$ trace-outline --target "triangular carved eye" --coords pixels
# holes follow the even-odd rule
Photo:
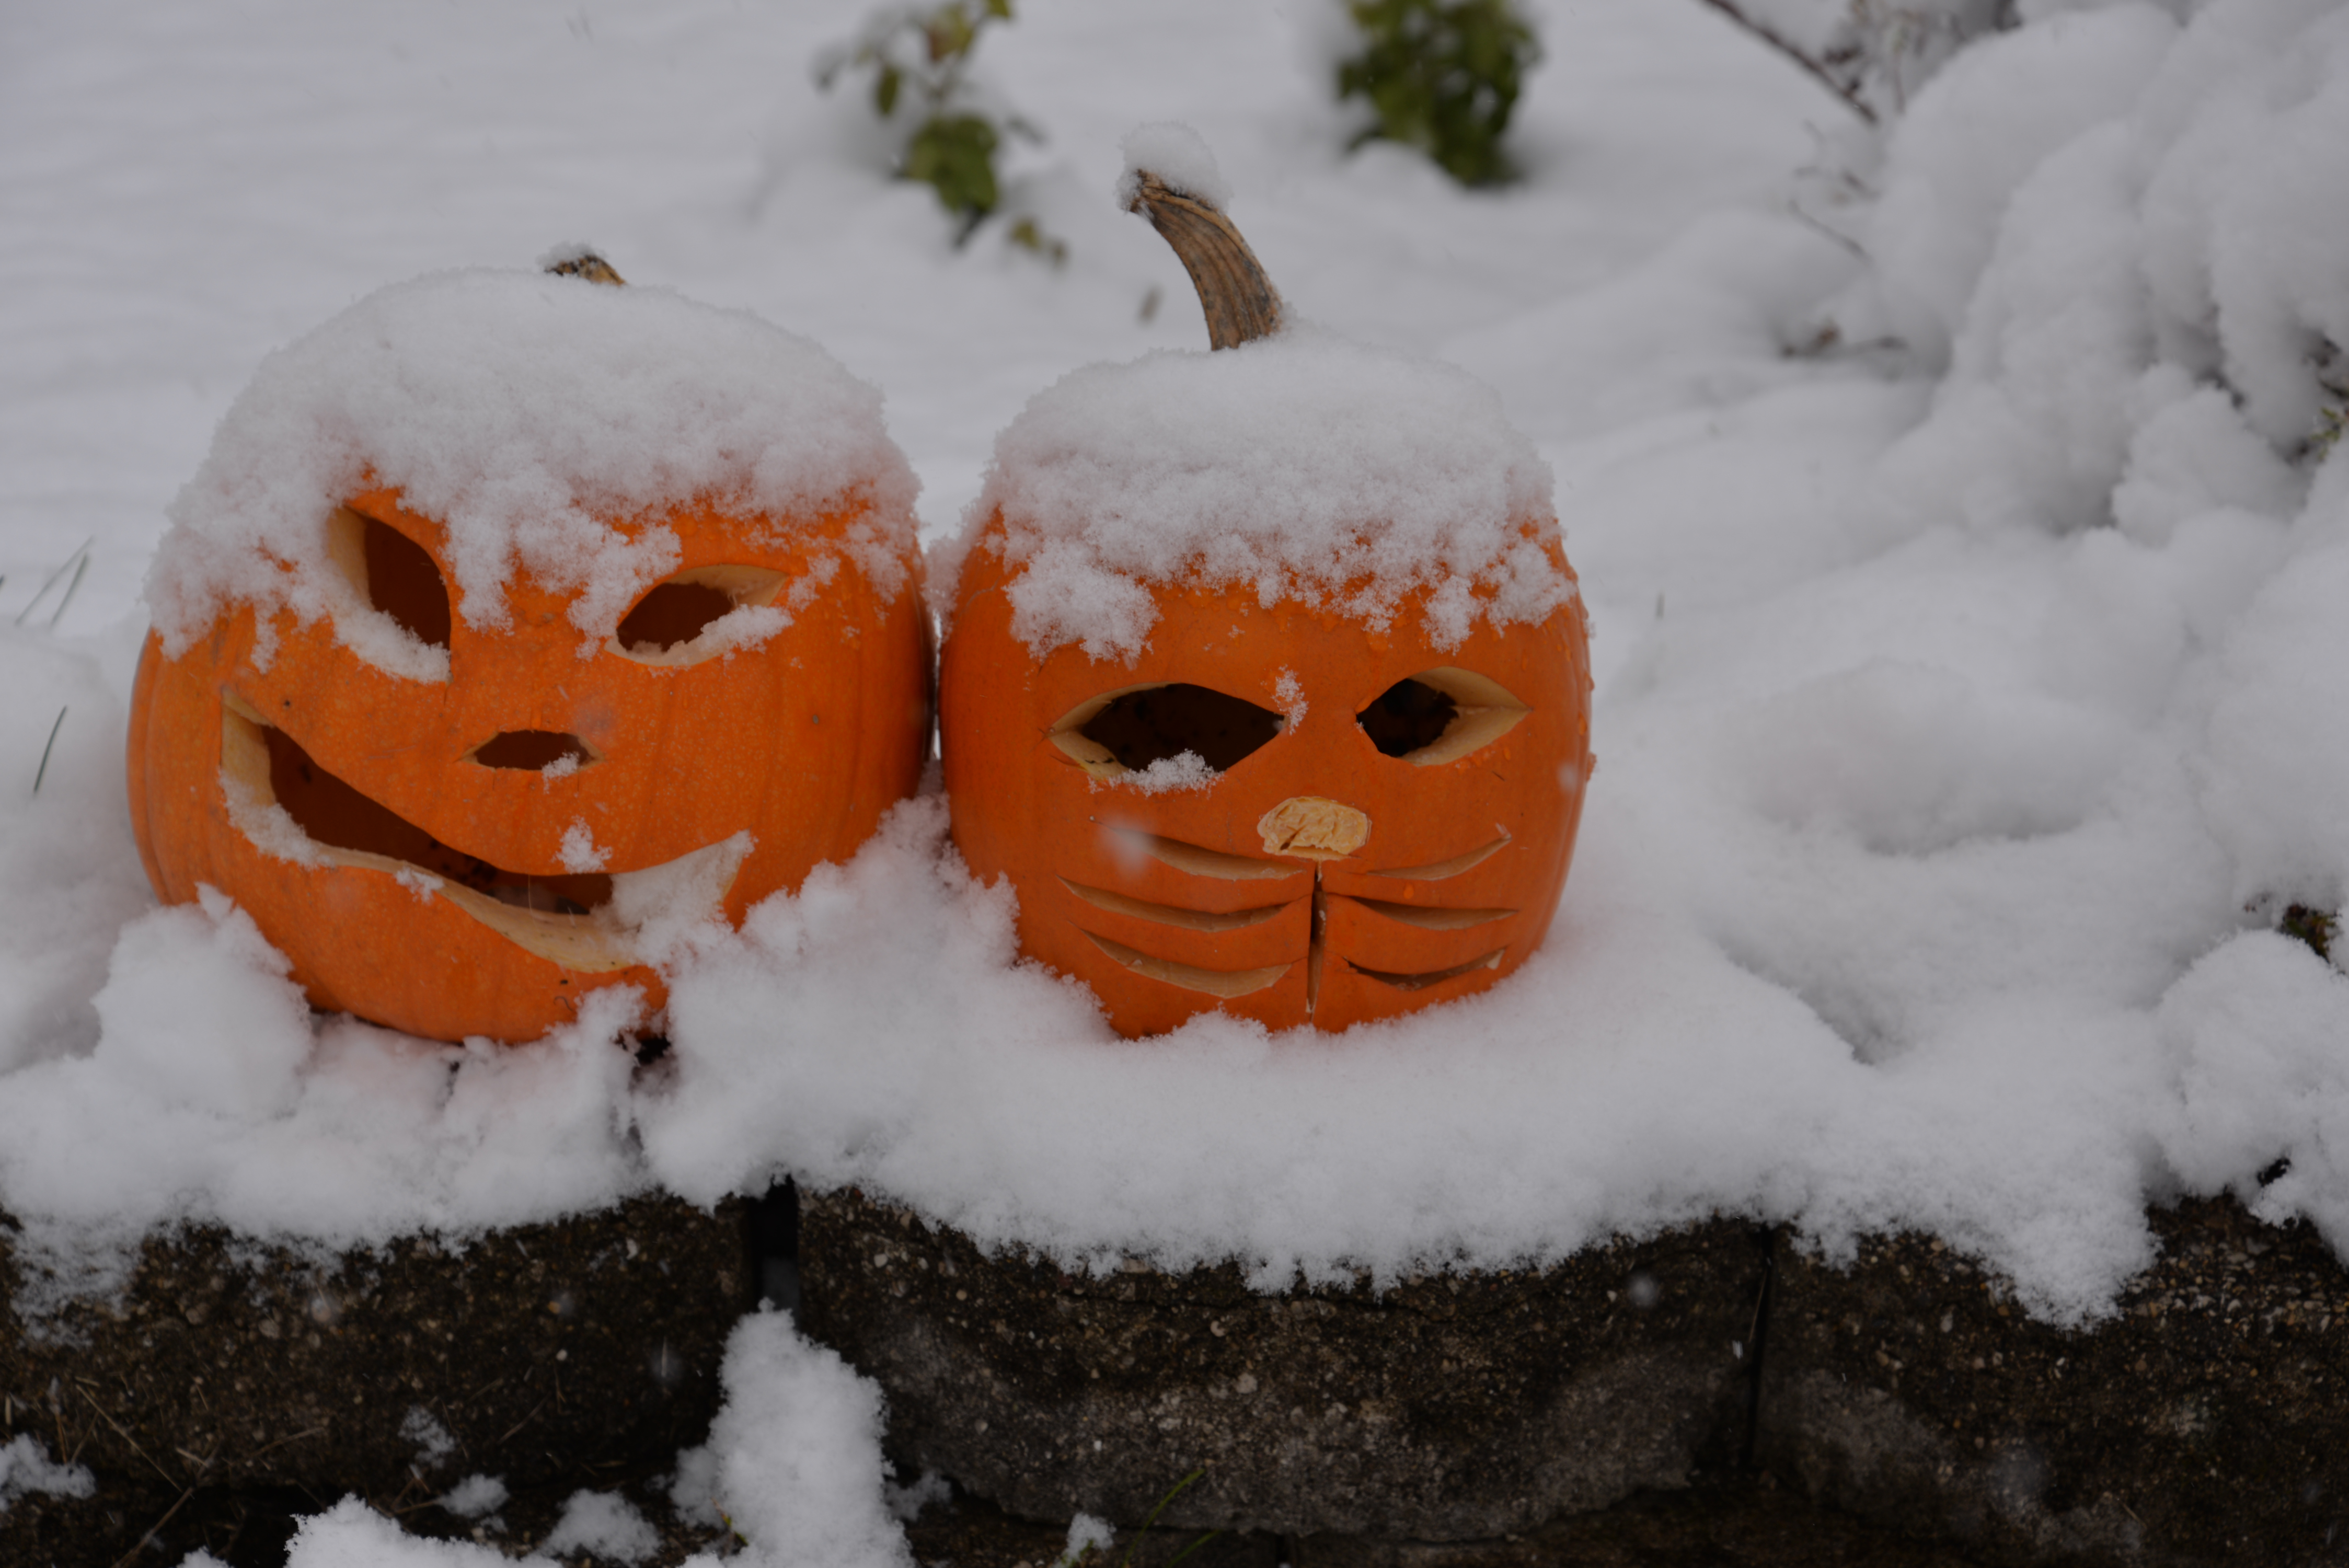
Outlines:
[[[649,590],[620,622],[609,648],[636,662],[666,666],[690,665],[716,655],[734,645],[727,637],[708,635],[719,621],[738,608],[772,604],[787,580],[784,573],[747,565],[712,565],[681,571]]]
[[[1450,762],[1482,748],[1522,721],[1530,709],[1496,682],[1470,671],[1442,665],[1395,683],[1357,716],[1357,721],[1381,754],[1423,766]]]
[[[1130,687],[1096,696],[1071,710],[1055,726],[1050,737],[1058,748],[1098,778],[1113,778],[1147,769],[1154,763],[1192,753],[1218,773],[1230,768],[1277,737],[1284,722],[1283,716],[1227,694],[1195,685],[1178,683]]]
[[[389,617],[419,642],[446,650],[450,646],[451,622],[450,598],[432,555],[397,529],[344,506],[332,514],[328,526],[329,556],[373,609]]]

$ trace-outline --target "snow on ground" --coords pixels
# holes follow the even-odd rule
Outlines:
[[[1303,19],[1240,0],[1032,0],[981,49],[989,85],[1051,135],[1013,154],[1012,201],[1071,248],[1057,271],[984,229],[959,253],[926,190],[887,182],[859,94],[818,94],[805,67],[852,16],[700,5],[411,12],[257,1],[232,15],[129,1],[14,7],[0,34],[0,1198],[57,1256],[190,1215],[341,1244],[554,1214],[657,1183],[704,1201],[788,1173],[886,1191],[986,1237],[1090,1259],[1247,1257],[1260,1277],[1537,1258],[1716,1212],[1791,1222],[1831,1250],[1868,1227],[1925,1226],[2003,1270],[2043,1316],[2093,1318],[2149,1255],[2145,1202],[2222,1188],[2349,1242],[2349,982],[2275,926],[2288,904],[2338,908],[2349,880],[2349,463],[2333,441],[2349,378],[2349,14],[2313,0],[2025,5],[2028,26],[1960,54],[1873,144],[1813,85],[1698,5],[1595,0],[1540,11],[1548,57],[1522,110],[1520,186],[1472,195],[1396,149],[1342,155],[1346,119],[1315,88]],[[924,538],[951,535],[1011,417],[1070,370],[1201,339],[1180,266],[1111,196],[1124,133],[1160,119],[1197,127],[1232,185],[1232,211],[1297,314],[1355,339],[1455,362],[1492,386],[1546,461],[1597,634],[1596,772],[1577,864],[1546,952],[1485,998],[1336,1038],[1278,1037],[1209,1019],[1150,1043],[1114,1042],[1080,989],[1013,963],[1009,902],[960,876],[936,799],[905,807],[866,852],[678,963],[667,1068],[637,1079],[605,1044],[627,1003],[525,1050],[430,1046],[305,1012],[251,925],[226,906],[154,911],[127,833],[119,749],[143,577],[168,506],[262,356],[388,282],[592,239],[626,274],[806,334],[887,395],[890,432],[922,478]],[[88,542],[79,588],[37,587]]]

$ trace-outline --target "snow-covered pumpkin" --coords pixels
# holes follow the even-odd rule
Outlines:
[[[879,397],[812,344],[751,317],[645,288],[599,287],[574,257],[571,275],[460,271],[385,289],[270,358],[227,415],[203,468],[178,499],[147,587],[154,619],[133,698],[128,766],[134,827],[150,881],[167,903],[217,886],[252,914],[316,1003],[435,1038],[531,1039],[571,1017],[588,989],[634,983],[658,1006],[662,944],[847,856],[917,783],[929,739],[929,645],[911,510],[916,481],[882,425]]]
[[[1198,284],[1215,348],[1079,371],[1035,399],[1004,433],[965,541],[942,655],[939,719],[954,841],[975,874],[1012,883],[1023,953],[1089,984],[1123,1035],[1161,1033],[1206,1010],[1334,1030],[1483,990],[1522,963],[1545,937],[1568,871],[1589,767],[1587,630],[1549,500],[1549,473],[1483,387],[1457,370],[1282,324],[1279,301],[1215,197],[1213,166],[1197,148],[1182,189],[1161,173],[1130,169],[1125,196],[1174,245]]]

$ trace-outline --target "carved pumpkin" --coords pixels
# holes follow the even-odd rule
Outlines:
[[[1216,553],[1280,538],[1329,488],[1308,482],[1290,499],[1271,495],[1198,548],[1169,546],[1173,567],[1123,573],[1146,601],[1147,635],[1091,634],[1048,602],[1063,594],[1069,552],[1092,549],[1092,518],[1035,523],[1050,486],[1026,483],[1025,463],[1089,470],[1154,462],[1174,476],[1147,493],[1178,505],[1203,469],[1242,461],[1249,417],[1234,413],[1229,435],[1172,456],[1152,450],[1151,419],[1112,415],[1091,450],[1081,421],[998,449],[998,471],[962,562],[941,664],[940,725],[954,841],[980,878],[1008,877],[1018,895],[1022,952],[1091,985],[1121,1034],[1161,1033],[1206,1010],[1333,1031],[1480,991],[1516,967],[1544,939],[1568,867],[1589,763],[1587,633],[1546,493],[1521,483],[1484,537],[1507,570],[1462,556],[1415,562],[1416,579],[1381,599],[1361,562],[1381,560],[1382,515],[1339,516],[1346,559],[1330,562],[1319,590],[1293,557],[1274,580],[1262,556],[1213,582]],[[1180,253],[1199,287],[1216,350],[1187,367],[1190,400],[1212,397],[1279,328],[1280,302],[1221,212],[1143,173],[1131,198]],[[1271,412],[1325,395],[1341,433],[1353,397],[1347,361],[1319,377],[1250,395]],[[1073,395],[1096,406],[1114,399],[1108,377]]]
[[[574,334],[608,319],[631,353],[546,380],[520,366],[508,401],[574,397],[594,407],[581,418],[533,406],[488,435],[481,480],[527,464],[515,431],[538,431],[543,472],[560,473],[566,431],[659,445],[666,429],[630,430],[627,387],[678,323],[737,345],[838,381],[869,472],[830,476],[798,510],[757,504],[790,486],[771,471],[743,499],[636,493],[576,508],[570,542],[484,575],[481,544],[386,480],[430,472],[430,454],[357,438],[337,460],[361,480],[254,552],[275,570],[257,577],[222,566],[222,522],[247,495],[218,472],[246,425],[266,424],[285,376],[265,374],[230,417],[149,583],[158,612],[133,695],[128,767],[134,825],[150,881],[168,903],[213,884],[251,913],[316,1004],[436,1038],[531,1039],[574,1016],[585,991],[625,982],[664,1000],[649,947],[682,922],[727,917],[856,848],[889,806],[916,789],[929,737],[928,643],[902,459],[878,428],[877,400],[800,339],[669,298],[611,318],[569,291],[645,295],[575,281],[457,273],[399,303],[396,324],[429,323],[435,305],[524,324],[522,361],[547,348],[523,304],[552,299]],[[600,568],[564,582],[563,560],[583,541],[649,583]],[[722,481],[792,451],[780,441],[699,468]],[[672,368],[667,405],[694,417],[694,370]],[[730,449],[758,440],[756,419],[724,437]],[[492,341],[472,368],[506,369]],[[423,367],[424,397],[452,396]],[[477,416],[493,428],[512,412],[502,403]]]

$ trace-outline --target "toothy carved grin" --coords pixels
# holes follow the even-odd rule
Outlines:
[[[645,918],[679,897],[721,900],[751,847],[749,834],[740,834],[659,865],[626,872],[541,875],[511,872],[451,847],[320,766],[288,735],[233,693],[223,691],[221,779],[232,824],[264,854],[306,865],[333,865],[388,872],[422,897],[440,897],[529,952],[575,973],[608,973],[645,962],[635,939]]]
[[[1431,932],[1454,932],[1508,919],[1521,912],[1512,908],[1455,908],[1328,892],[1323,889],[1321,860],[1340,857],[1314,848],[1294,852],[1309,859],[1306,864],[1259,860],[1127,828],[1102,825],[1126,850],[1186,874],[1222,881],[1276,880],[1309,875],[1311,915],[1308,952],[1308,1016],[1317,1005],[1327,949],[1328,905],[1334,900],[1399,923]],[[1235,971],[1208,968],[1153,954],[1088,928],[1079,920],[1077,928],[1105,955],[1132,971],[1164,983],[1226,999],[1270,988],[1291,972],[1297,961]],[[1077,900],[1110,913],[1185,932],[1219,933],[1261,924],[1293,906],[1298,899],[1238,911],[1213,912],[1150,902],[1062,878],[1060,882]],[[1424,972],[1400,972],[1371,967],[1337,954],[1351,973],[1400,990],[1416,991],[1502,964],[1508,948],[1501,945],[1464,962]],[[1506,835],[1439,862],[1367,872],[1403,882],[1438,882],[1464,873],[1510,845]]]

